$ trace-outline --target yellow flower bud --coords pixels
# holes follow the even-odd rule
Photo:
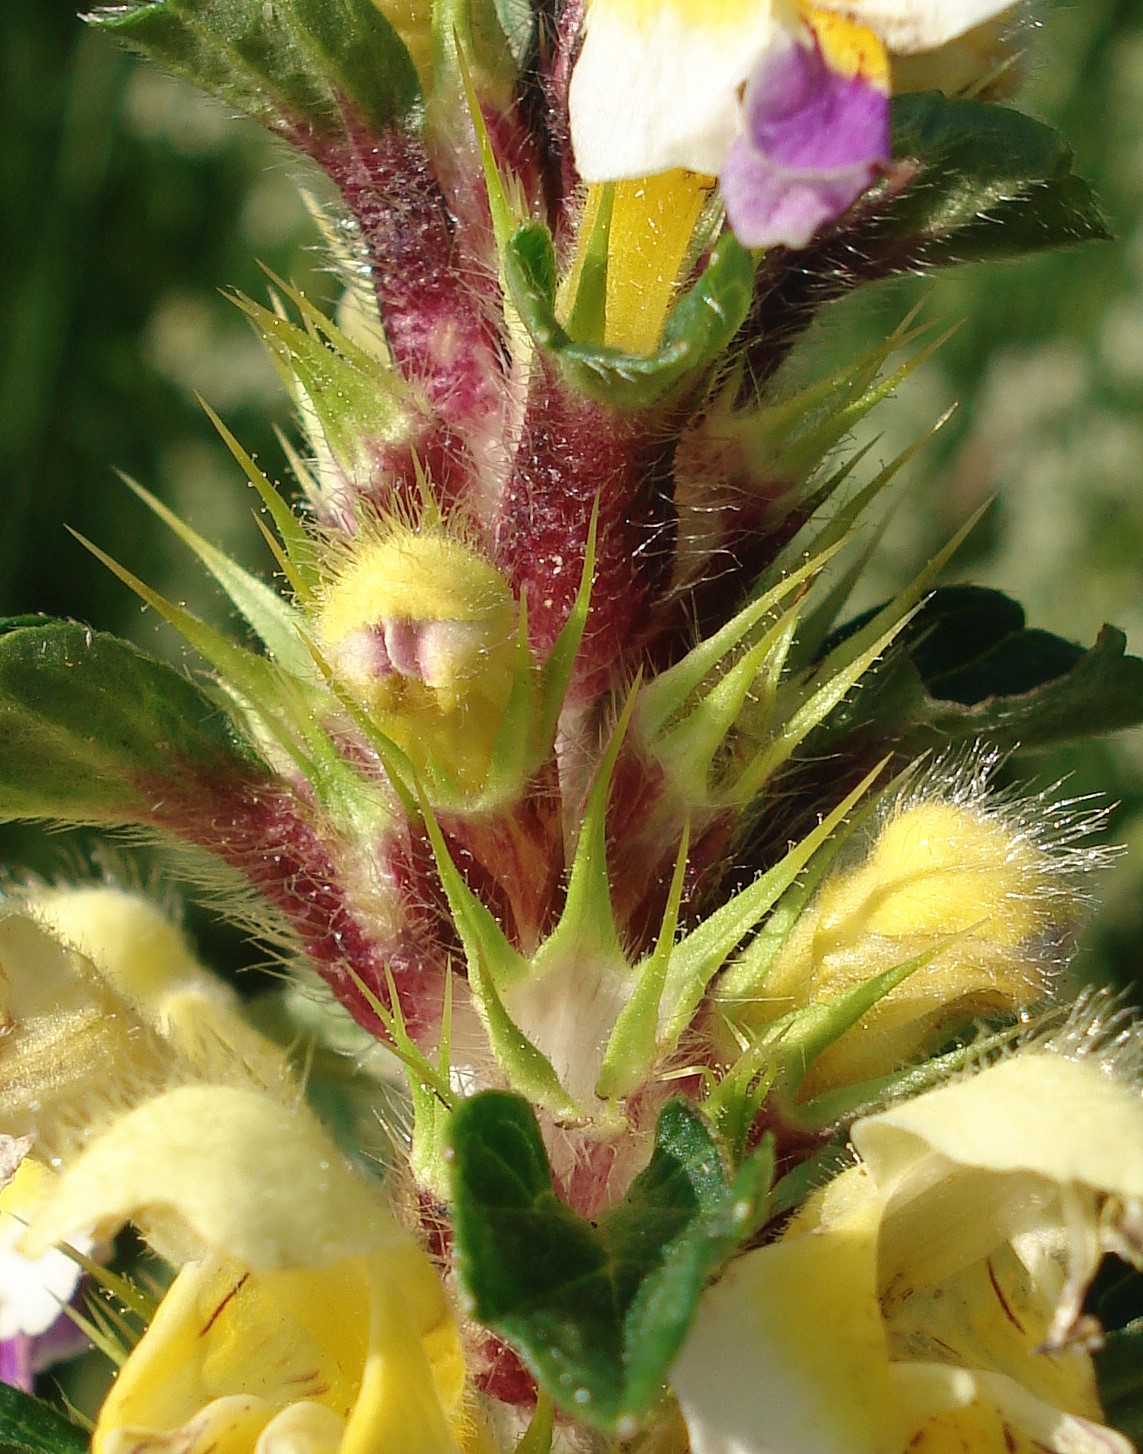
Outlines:
[[[384,535],[364,536],[325,591],[315,626],[320,647],[344,686],[382,729],[421,767],[434,761],[462,791],[477,792],[483,784],[514,681],[518,610],[507,581],[487,559],[461,541],[442,533],[394,528]]]
[[[272,1087],[288,1074],[283,1053],[242,1018],[238,997],[226,983],[199,963],[179,927],[147,896],[109,885],[92,883],[43,889],[33,895],[29,906],[36,919],[88,959],[114,993],[124,998],[137,1013],[192,1061],[209,1061],[215,1054],[215,1044],[225,1045],[261,1083]]]
[[[786,1013],[829,998],[917,956],[932,956],[829,1048],[808,1077],[807,1092],[884,1074],[917,1053],[932,1034],[980,1013],[1021,1010],[1041,1000],[1048,984],[1044,948],[1071,906],[1055,862],[1033,834],[979,801],[947,801],[931,795],[906,799],[883,824],[861,863],[831,872],[770,965],[757,995],[738,1012],[743,1023],[761,1026]]]

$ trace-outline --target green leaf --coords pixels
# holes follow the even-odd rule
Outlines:
[[[1107,1333],[1105,1345],[1094,1353],[1101,1402],[1109,1422],[1132,1440],[1137,1447],[1143,1447],[1143,1318],[1139,1318],[1122,1328]]]
[[[1088,185],[1072,173],[1073,152],[1053,128],[1009,108],[965,100],[951,100],[937,92],[901,95],[893,100],[893,155],[917,167],[904,190],[893,176],[867,199],[875,219],[861,229],[861,248],[874,257],[902,252],[898,266],[931,267],[957,262],[1012,257],[1049,248],[1110,236]]]
[[[860,686],[826,726],[831,739],[852,730],[895,743],[910,754],[957,741],[984,739],[1002,748],[1034,747],[1108,733],[1143,722],[1143,659],[1126,655],[1124,633],[1106,625],[1090,650],[1038,629],[1026,629],[1023,608],[1000,592],[965,585],[937,590],[902,635],[900,648],[879,672]],[[860,619],[845,629],[847,633],[861,627]]]
[[[22,617],[0,622],[0,818],[45,818],[73,822],[125,822],[144,816],[158,783],[176,776],[247,774],[260,765],[218,702],[176,669],[150,658],[127,643],[77,624],[44,618]]]
[[[699,279],[677,303],[667,321],[659,347],[651,355],[633,355],[613,347],[575,342],[557,321],[553,309],[554,277],[550,237],[541,224],[532,222],[520,227],[510,240],[503,259],[504,275],[517,309],[537,345],[556,360],[569,383],[579,391],[621,409],[645,408],[723,352],[747,315],[753,292],[754,263],[749,253],[729,234],[720,239]]]
[[[519,1097],[493,1090],[460,1104],[452,1119],[454,1226],[459,1274],[478,1318],[517,1348],[547,1395],[582,1421],[605,1432],[629,1436],[660,1397],[669,1367],[681,1344],[706,1281],[754,1229],[773,1176],[772,1152],[768,1143],[729,1181],[713,1131],[695,1108],[685,1101],[668,1102],[659,1116],[652,1159],[621,1201],[593,1225],[556,1196],[542,1138],[531,1107]]]
[[[294,131],[307,128],[319,136],[341,136],[354,116],[376,132],[409,113],[421,96],[414,66],[400,38],[371,0],[258,0],[151,0],[147,3],[115,6],[95,12],[91,19],[194,84],[268,124]]]
[[[0,1382],[0,1454],[85,1454],[90,1444],[87,1433],[45,1402]]]

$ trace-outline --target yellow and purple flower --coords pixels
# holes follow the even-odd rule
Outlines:
[[[863,0],[838,8],[765,0],[729,0],[716,6],[688,0],[589,0],[582,49],[572,77],[569,99],[573,143],[579,172],[589,183],[634,178],[678,168],[718,176],[730,223],[739,240],[752,247],[804,247],[822,226],[845,212],[890,162],[890,53],[906,56],[937,51],[1013,7],[1010,0],[971,0],[921,7],[903,0]]]

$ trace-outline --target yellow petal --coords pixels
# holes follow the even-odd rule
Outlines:
[[[108,985],[194,1064],[216,1066],[220,1046],[243,1063],[260,1082],[272,1087],[288,1077],[286,1061],[280,1050],[243,1020],[237,994],[197,961],[182,931],[146,896],[100,883],[46,890],[36,895],[30,906],[34,917],[93,964]]]
[[[856,1123],[851,1134],[855,1146],[882,1186],[898,1181],[923,1157],[933,1152],[958,1166],[1005,1173],[1026,1172],[1059,1185],[1077,1184],[1125,1198],[1143,1198],[1143,1098],[1090,1063],[1073,1060],[1047,1050],[1023,1052],[966,1078]]]
[[[1068,1454],[1134,1454],[1134,1445],[1120,1434],[1098,1422],[1069,1413],[1035,1397],[1016,1380],[1001,1374],[936,1365],[898,1365],[894,1371],[900,1400],[911,1408],[917,1427],[907,1441],[908,1454]]]
[[[256,1272],[290,1266],[319,1266],[405,1240],[368,1181],[348,1167],[304,1105],[289,1106],[257,1089],[190,1085],[165,1092],[118,1119],[94,1139],[67,1170],[53,1199],[30,1227],[23,1248],[32,1255],[67,1238],[75,1229],[92,1225],[110,1232],[129,1219],[140,1222],[159,1250],[177,1262],[208,1251],[232,1257]]]
[[[294,1268],[254,1275],[229,1258],[190,1263],[172,1285],[148,1331],[130,1357],[101,1409],[92,1454],[120,1454],[140,1444],[205,1454],[207,1434],[219,1439],[227,1454],[326,1454],[333,1450],[361,1454],[455,1454],[454,1425],[460,1427],[463,1374],[458,1333],[436,1275],[424,1254],[409,1242],[391,1250],[341,1261],[323,1268]]]
[[[619,183],[615,186],[608,248],[604,343],[631,353],[647,355],[656,348],[689,251],[695,229],[714,183],[714,178],[676,169],[660,175]],[[590,189],[579,233],[581,243],[589,237],[598,201],[598,188]]]
[[[102,1125],[139,1099],[189,1074],[189,1068],[79,954],[67,948],[31,918],[13,913],[0,919],[0,1124],[6,1132],[33,1137],[37,1152],[48,1160],[73,1154],[91,1127]]]
[[[694,1454],[899,1454],[906,1430],[900,1405],[893,1395],[892,1373],[877,1302],[875,1260],[879,1205],[858,1186],[847,1220],[832,1224],[828,1233],[808,1232],[750,1253],[733,1263],[724,1278],[706,1294],[671,1379],[690,1433]]]

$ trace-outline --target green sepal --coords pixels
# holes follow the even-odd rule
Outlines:
[[[746,317],[753,295],[754,262],[751,256],[729,233],[718,241],[701,276],[675,306],[666,323],[660,345],[649,355],[633,355],[613,347],[574,341],[557,320],[554,312],[556,280],[554,249],[546,227],[532,221],[516,230],[503,255],[504,275],[513,300],[535,343],[557,363],[568,383],[578,391],[619,409],[639,409],[650,405],[722,354]]]
[[[494,0],[433,0],[432,11],[434,102],[440,101],[446,131],[455,147],[455,137],[449,129],[457,94],[466,83],[461,74],[462,67],[468,73],[467,80],[484,99],[499,109],[507,109],[511,104],[517,76],[517,65]]]
[[[874,191],[865,201],[874,219],[861,227],[861,252],[875,263],[884,255],[895,270],[1019,256],[1049,248],[1110,236],[1089,186],[1072,172],[1073,153],[1059,134],[1048,126],[1008,107],[948,98],[938,92],[903,94],[892,101],[892,156],[915,161],[918,170],[905,189],[894,196],[892,179],[884,185],[884,200]]]
[[[291,131],[308,130],[319,136],[341,137],[353,115],[375,133],[411,112],[420,100],[420,86],[411,60],[398,35],[371,0],[257,0],[151,0],[147,3],[110,7],[96,12],[90,19],[206,91],[271,126]]]
[[[1033,748],[1114,732],[1143,722],[1143,659],[1127,654],[1124,633],[1106,625],[1090,649],[1040,630],[1026,628],[1023,608],[1002,593],[980,587],[958,586],[937,590],[903,633],[899,648],[874,678],[862,684],[826,726],[831,740],[851,731],[894,745],[910,755],[961,741],[985,740],[1004,750],[1016,747]]]
[[[421,800],[420,809],[445,895],[464,950],[471,998],[487,1034],[490,1047],[509,1083],[557,1117],[574,1117],[580,1110],[568,1095],[549,1059],[520,1029],[504,1006],[502,993],[529,973],[529,963],[509,942],[496,918],[470,889],[455,864],[428,801]]]
[[[182,636],[218,673],[220,689],[228,695],[258,741],[272,741],[308,779],[324,809],[339,827],[358,837],[374,833],[389,819],[389,810],[375,783],[343,757],[320,721],[324,704],[319,688],[290,674],[270,660],[241,646],[158,593],[92,543],[73,531],[75,538]]]
[[[773,907],[868,790],[886,766],[883,760],[812,830],[779,861],[701,922],[673,947],[663,985],[659,1014],[659,1050],[662,1055],[674,1048],[701,1003],[708,985],[731,953]]]
[[[890,784],[888,788],[868,799],[843,820],[833,834],[815,851],[806,868],[784,892],[761,927],[745,948],[726,969],[714,991],[715,999],[724,1004],[758,995],[773,961],[844,846],[867,819],[876,805],[896,784]]]
[[[758,1048],[777,1069],[777,1077],[787,1095],[794,1095],[810,1070],[822,1054],[866,1014],[916,972],[927,965],[952,942],[950,938],[830,997],[816,1001],[784,1016],[766,1028],[758,1043]]]
[[[970,1066],[984,1064],[992,1055],[1006,1053],[1028,1033],[1026,1024],[1018,1023],[986,1036],[975,1036],[957,1048],[881,1076],[832,1089],[794,1106],[784,1107],[783,1122],[801,1131],[818,1134],[837,1126],[847,1126],[859,1116],[874,1114],[894,1102],[913,1098],[947,1081]]]
[[[217,414],[201,396],[195,397],[258,495],[266,512],[273,522],[277,535],[265,526],[259,514],[255,516],[256,522],[299,601],[306,604],[312,601],[321,578],[315,559],[314,545],[302,523],[268,478]],[[296,463],[297,474],[302,478],[302,465],[282,435],[286,458]]]
[[[525,1100],[492,1090],[460,1104],[452,1119],[453,1221],[458,1274],[476,1317],[512,1344],[533,1371],[543,1392],[579,1420],[606,1433],[629,1437],[662,1395],[669,1367],[683,1340],[706,1281],[759,1225],[773,1174],[773,1148],[768,1142],[730,1179],[713,1132],[698,1110],[685,1101],[670,1101],[659,1115],[652,1158],[621,1201],[592,1224],[558,1198],[536,1118]]]
[[[48,1404],[5,1384],[0,1383],[0,1454],[86,1454],[90,1441],[89,1434]]]
[[[550,1454],[554,1431],[554,1409],[551,1401],[544,1393],[538,1392],[536,1406],[527,1428],[516,1446],[514,1454]]]
[[[305,618],[272,587],[246,571],[222,551],[210,544],[162,502],[128,476],[122,476],[126,485],[191,550],[210,573],[277,663],[292,675],[305,680],[314,678],[313,662],[298,635]]]
[[[564,906],[558,923],[533,960],[535,974],[550,965],[573,961],[585,952],[601,953],[625,965],[612,905],[607,850],[608,827],[607,814],[613,775],[639,693],[640,679],[634,683],[595,772],[584,811],[572,863]]]
[[[658,1025],[660,1006],[678,926],[689,850],[690,830],[689,821],[683,829],[657,942],[651,954],[636,967],[637,983],[615,1022],[605,1050],[596,1087],[596,1094],[602,1099],[626,1096],[650,1078],[658,1053]]]
[[[304,327],[240,294],[232,299],[246,315],[269,350],[286,388],[303,411],[310,408],[330,450],[343,471],[363,489],[367,488],[374,466],[373,449],[378,443],[399,444],[409,440],[421,414],[422,403],[398,375],[356,345],[304,297],[275,278],[275,284],[301,308]]]
[[[766,618],[776,611],[788,597],[796,592],[820,572],[840,547],[840,542],[808,558],[771,588],[753,599],[715,633],[699,642],[676,663],[651,678],[642,688],[635,722],[641,739],[650,745],[663,735],[709,678],[728,669],[725,665]],[[701,704],[701,699],[690,708],[691,713]]]
[[[40,818],[68,822],[133,822],[147,819],[157,783],[175,781],[187,786],[203,776],[224,779],[269,773],[218,700],[174,668],[149,657],[124,641],[73,622],[22,617],[0,623],[0,818]]]

